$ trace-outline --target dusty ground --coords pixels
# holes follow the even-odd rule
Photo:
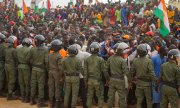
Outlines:
[[[0,98],[0,108],[37,108],[37,106],[35,105],[32,106],[28,103],[23,103],[19,100],[7,101],[6,98]],[[132,106],[130,107],[128,108],[136,108]],[[79,106],[78,106],[77,108],[83,108]],[[107,108],[105,104],[104,107],[105,108]],[[95,107],[93,108],[97,108],[99,107]]]
[[[28,103],[23,103],[19,100],[7,101],[6,98],[0,98],[0,108],[38,108],[36,107],[38,106],[34,105],[33,106]],[[135,106],[130,106],[127,108],[135,108]],[[104,108],[107,108],[107,106],[105,103]],[[78,108],[83,108],[81,106],[77,106],[79,107],[75,107]],[[178,108],[180,108],[180,103],[179,106]],[[96,108],[98,107],[93,107]]]

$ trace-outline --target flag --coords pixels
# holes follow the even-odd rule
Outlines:
[[[45,5],[43,1],[42,8],[40,10],[40,14],[42,14],[46,13],[47,9],[46,10]]]
[[[24,0],[23,1],[23,14],[24,14],[28,13],[28,9],[25,2],[24,1]]]
[[[51,3],[50,0],[47,0],[47,8],[49,11],[51,7]]]
[[[38,7],[39,3],[43,0],[35,0],[35,13],[39,13],[39,5]]]
[[[163,0],[161,0],[158,6],[154,11],[154,15],[160,19],[160,34],[164,37],[166,37],[170,32],[170,28],[168,19],[166,5],[165,6],[165,1]]]
[[[17,13],[18,17],[22,20],[24,17],[22,10],[19,10]]]
[[[96,0],[96,3],[99,3],[99,0]]]

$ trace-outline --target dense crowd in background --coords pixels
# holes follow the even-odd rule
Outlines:
[[[62,42],[61,50],[59,52],[63,59],[68,56],[68,50],[69,46],[76,44],[80,53],[79,58],[83,58],[82,56],[86,56],[90,55],[91,51],[90,45],[95,42],[99,44],[100,51],[99,51],[98,55],[106,61],[113,55],[116,53],[115,48],[115,44],[125,42],[128,46],[122,56],[127,62],[128,68],[130,70],[134,59],[138,57],[137,52],[137,46],[141,44],[146,44],[148,52],[147,57],[152,60],[153,65],[154,69],[155,78],[159,79],[158,78],[160,74],[160,67],[163,63],[167,62],[167,54],[169,50],[176,49],[180,50],[180,12],[177,7],[167,6],[167,12],[171,31],[168,36],[162,37],[159,31],[159,20],[153,13],[154,9],[158,6],[158,2],[148,2],[144,4],[136,4],[130,0],[125,3],[109,3],[107,4],[99,3],[92,5],[82,5],[80,2],[72,6],[70,5],[64,8],[60,7],[50,10],[43,14],[41,13],[36,13],[32,10],[25,14],[23,18],[17,14],[20,9],[17,6],[3,7],[0,8],[0,31],[6,38],[13,37],[13,46],[18,52],[18,48],[23,47],[22,43],[24,39],[29,39],[32,47],[36,47],[34,37],[38,35],[45,36],[44,45],[48,47],[50,53],[52,53],[51,46],[51,42],[57,39]],[[136,84],[132,83],[131,87],[127,87],[127,105],[136,104],[137,100],[135,94],[135,85]],[[159,108],[160,99],[161,95],[160,91],[154,89],[157,87],[152,86],[152,97],[154,108]],[[82,102],[84,108],[86,105],[86,88],[83,81],[80,84],[80,91],[79,95],[78,104]],[[103,89],[101,89],[103,96],[104,103],[108,101],[108,85],[105,76],[102,76]],[[20,90],[18,82],[18,71],[16,71],[15,79],[16,83],[13,89],[13,95],[18,95],[18,91]],[[7,82],[4,77],[1,81],[7,83],[1,88],[0,94],[2,95],[6,93],[7,86],[8,80]],[[45,76],[46,83],[44,84],[45,88],[45,94],[48,94],[48,70]],[[146,101],[144,98],[143,101],[142,108],[146,108]],[[97,96],[94,96],[93,102],[97,104]],[[45,95],[45,99],[49,96]],[[62,92],[65,89],[61,88]],[[82,75],[80,79],[83,79]],[[114,106],[117,106],[116,102]],[[28,99],[25,101],[29,102]]]

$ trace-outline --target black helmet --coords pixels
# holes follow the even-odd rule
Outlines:
[[[22,43],[23,47],[25,44],[28,48],[32,43],[32,42],[29,38],[25,38],[26,39],[23,39]]]
[[[42,35],[37,35],[34,37],[35,45],[38,46],[39,46],[43,44],[45,40],[44,36]]]
[[[59,51],[61,49],[62,45],[62,41],[61,41],[57,39],[56,39],[52,41],[51,44],[51,50],[55,51]]]
[[[141,44],[139,45],[138,45],[137,49],[137,53],[140,57],[145,56],[146,56],[148,52],[147,47],[147,45],[145,44]]]
[[[14,39],[11,37],[10,36],[7,40],[7,46],[9,47],[13,47],[14,43]]]
[[[100,47],[99,43],[93,42],[90,46],[90,51],[92,54],[96,54],[99,53]]]
[[[5,36],[4,34],[0,33],[0,43],[4,42],[6,37]]]
[[[173,49],[169,51],[168,54],[168,59],[172,60],[176,60],[177,57],[180,57],[180,51],[177,49]]]
[[[74,56],[77,55],[78,51],[78,50],[76,45],[72,45],[68,47],[68,53],[70,56]]]

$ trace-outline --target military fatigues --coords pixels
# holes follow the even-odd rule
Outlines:
[[[36,93],[36,86],[38,86],[38,97],[39,99],[43,99],[44,97],[44,91],[45,81],[45,77],[48,65],[48,54],[49,52],[47,48],[48,47],[42,46],[38,47],[35,47],[31,49],[29,54],[28,55],[28,59],[30,59],[30,63],[32,67],[31,78],[31,98],[34,98]]]
[[[3,88],[3,86],[5,82],[4,79],[5,81],[5,47],[4,43],[1,43],[0,46],[0,90],[4,89]]]
[[[112,108],[113,106],[114,101],[115,97],[115,93],[117,90],[119,97],[119,107],[121,108],[125,108],[126,106],[125,98],[126,96],[125,84],[124,75],[127,75],[128,73],[127,65],[126,63],[121,57],[114,55],[115,56],[111,56],[108,60],[107,65],[108,69],[107,70],[111,69],[110,70],[111,76],[110,78],[109,87],[108,97],[109,95],[108,104],[108,108]]]
[[[142,102],[144,98],[145,97],[146,97],[147,107],[148,108],[152,108],[152,92],[151,85],[152,81],[156,80],[155,79],[154,70],[153,72],[153,67],[152,63],[150,59],[145,57],[141,57],[139,58],[138,58],[133,61],[131,71],[133,77],[134,75],[134,78],[136,82],[136,89],[135,93],[137,98],[137,108],[141,108]]]
[[[30,94],[29,96],[30,92],[30,69],[31,71],[29,64],[29,59],[27,57],[28,53],[29,53],[31,48],[24,46],[24,47],[16,49],[16,54],[18,62],[18,76],[19,82],[21,93],[22,98],[25,98],[26,96],[26,99],[29,98]]]
[[[15,53],[15,49],[12,47],[8,47],[10,48],[6,48],[5,51],[5,67],[6,77],[8,84],[8,94],[12,94],[13,91],[15,86],[16,76],[16,64]]]
[[[171,108],[178,108],[178,99],[177,84],[179,87],[180,83],[180,69],[175,63],[171,62],[166,62],[168,63],[164,63],[161,67],[161,71],[160,76],[161,77],[163,82],[162,91],[162,96],[160,104],[160,108],[167,108],[168,106],[168,102],[170,102],[171,106]]]
[[[64,103],[64,107],[67,108],[69,103],[69,98],[72,91],[72,95],[71,108],[75,108],[77,100],[79,89],[79,81],[80,83],[79,73],[82,73],[82,68],[81,63],[77,58],[72,56],[69,56],[65,58],[62,63],[62,68],[65,75],[65,92]]]
[[[49,63],[48,67],[49,77],[48,81],[49,87],[49,96],[50,100],[53,100],[55,96],[56,101],[61,101],[62,103],[62,95],[61,97],[62,93],[59,91],[62,91],[63,84],[64,83],[59,81],[62,80],[63,75],[62,68],[61,59],[62,59],[60,54],[57,52],[50,54],[49,55],[48,59],[49,57],[48,63]]]
[[[88,90],[87,97],[87,107],[89,108],[93,107],[90,105],[92,105],[92,101],[94,94],[94,89],[96,92],[96,94],[98,98],[98,106],[99,108],[103,108],[103,101],[101,94],[100,87],[100,83],[102,83],[102,72],[106,72],[102,69],[105,69],[105,61],[101,58],[96,55],[91,55],[90,57],[85,60],[84,67],[84,71],[85,81],[87,81]],[[106,78],[108,77],[108,73],[104,74],[106,76]]]

